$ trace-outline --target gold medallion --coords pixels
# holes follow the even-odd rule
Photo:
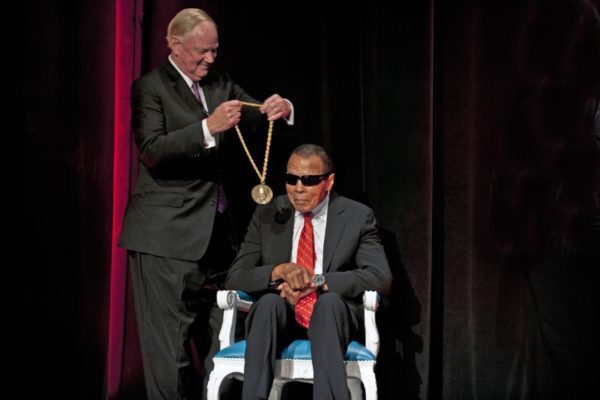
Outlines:
[[[273,129],[273,121],[269,121],[269,125],[265,150],[262,172],[260,172],[243,138],[241,131],[237,125],[234,126],[242,145],[248,158],[260,181],[260,183],[253,188],[251,192],[251,196],[256,203],[265,205],[273,199],[273,193],[270,187],[265,184],[271,142]],[[241,102],[243,105],[256,107],[260,107],[260,104]]]
[[[262,182],[261,184],[255,185],[251,192],[252,199],[257,203],[263,205],[269,203],[273,197],[273,193],[271,188]]]

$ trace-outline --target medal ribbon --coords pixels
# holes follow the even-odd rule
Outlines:
[[[265,184],[269,156],[272,136],[274,121],[269,121],[265,152],[262,173],[259,170],[244,140],[241,132],[237,124],[235,128],[241,143],[252,166],[259,178],[261,184]],[[250,106],[255,107],[260,107],[261,104],[245,102],[241,102],[242,105]]]

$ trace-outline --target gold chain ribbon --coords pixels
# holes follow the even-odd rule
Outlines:
[[[269,124],[267,137],[262,173],[259,170],[244,140],[241,132],[238,126],[239,125],[235,125],[235,129],[242,145],[251,164],[258,176],[261,184],[264,184],[266,179],[267,169],[270,150],[274,121],[269,121]],[[260,104],[240,101],[242,105],[254,107],[259,107],[262,105]]]

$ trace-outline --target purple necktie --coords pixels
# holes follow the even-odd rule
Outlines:
[[[218,186],[217,209],[218,213],[223,213],[227,207],[228,202],[222,185],[220,183]],[[199,81],[194,81],[192,85],[192,91],[195,97],[206,113],[208,114],[207,110],[205,109],[201,99],[200,91],[199,86]]]
[[[200,93],[200,86],[199,81],[194,81],[192,85],[192,91],[194,96],[206,114],[208,115],[207,105],[205,105],[202,101],[202,97]]]
[[[219,184],[218,187],[217,212],[222,213],[226,210],[228,202],[222,184]]]
[[[192,85],[192,91],[195,97],[200,104],[202,104],[199,88],[199,83],[198,81],[194,81]]]

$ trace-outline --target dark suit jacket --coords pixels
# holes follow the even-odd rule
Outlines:
[[[386,295],[390,290],[392,277],[386,257],[378,235],[375,218],[371,209],[355,201],[331,193],[330,195],[323,254],[323,272],[326,277],[329,290],[348,298],[358,298],[364,290],[374,290]],[[294,210],[289,201],[287,195],[276,197],[269,205],[257,207],[240,250],[229,272],[225,287],[256,293],[266,290],[272,269],[279,263],[289,262],[291,257],[294,216]]]
[[[227,181],[222,168],[224,154],[227,150],[227,141],[222,134],[217,135],[217,148],[205,150],[201,120],[207,117],[184,80],[170,62],[166,61],[163,65],[135,81],[132,87],[132,127],[139,154],[139,173],[136,186],[128,205],[123,224],[120,245],[128,249],[154,255],[191,261],[199,260],[204,254],[211,236],[216,210],[218,182]],[[201,82],[210,111],[223,102],[234,99],[257,103],[225,74],[211,71]],[[244,107],[242,117],[244,125],[263,119],[257,109]]]

